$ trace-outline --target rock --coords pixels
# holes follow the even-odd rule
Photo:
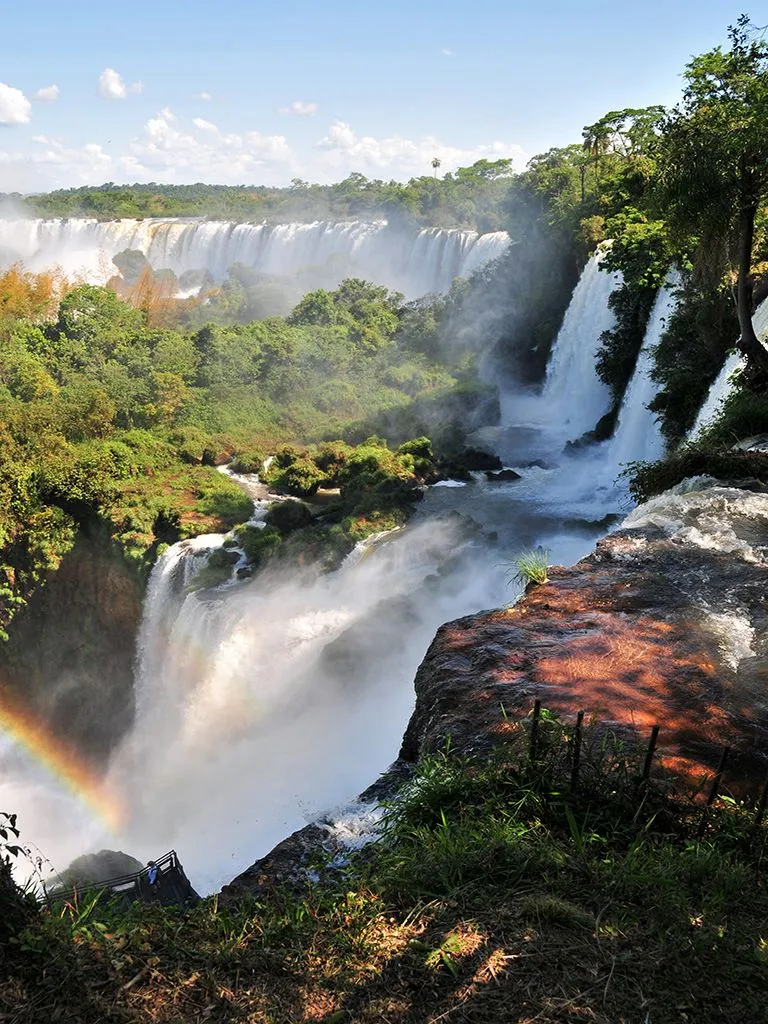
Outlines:
[[[581,450],[597,443],[598,439],[594,431],[588,431],[576,439],[567,441],[564,446],[563,451],[566,453]]]
[[[351,850],[342,838],[342,831],[335,829],[333,821],[317,821],[299,829],[248,868],[222,889],[219,895],[223,904],[233,903],[244,897],[257,898],[278,887],[301,893],[320,883],[333,883],[340,878]],[[412,777],[413,765],[398,760],[346,810],[354,812],[356,803],[363,811],[374,803],[389,800],[404,782]]]
[[[501,741],[509,727],[499,707],[512,719],[527,714],[537,698],[567,721],[582,709],[611,728],[644,742],[653,724],[661,724],[660,753],[667,766],[694,783],[713,772],[724,744],[733,748],[726,783],[736,793],[754,792],[764,779],[768,745],[768,720],[761,688],[768,675],[768,662],[755,658],[755,650],[768,650],[768,563],[768,497],[721,487],[679,495],[666,495],[634,510],[618,532],[599,542],[595,553],[569,569],[553,568],[550,582],[529,592],[517,606],[466,617],[441,626],[416,676],[416,707],[406,732],[399,756],[412,762],[441,748],[450,735],[453,750],[483,750]]]
[[[81,529],[73,548],[13,618],[7,643],[0,643],[0,686],[10,698],[23,702],[22,711],[59,736],[95,767],[105,764],[111,752],[130,727],[135,713],[133,684],[136,638],[141,620],[144,585],[140,570],[121,556],[105,530],[96,524]]]
[[[445,478],[461,480],[469,479],[469,474],[474,471],[491,471],[503,469],[503,464],[498,456],[479,449],[467,448],[458,454],[442,461],[439,465],[439,471]]]
[[[522,479],[522,475],[511,469],[503,469],[499,471],[486,471],[485,475],[489,481],[494,482],[516,481],[517,480]]]

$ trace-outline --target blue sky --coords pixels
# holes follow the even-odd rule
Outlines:
[[[548,147],[581,140],[581,128],[612,109],[678,100],[681,73],[688,58],[726,40],[726,29],[743,10],[761,24],[758,4],[732,7],[722,0],[613,0],[555,0],[525,4],[512,0],[388,0],[383,4],[289,0],[282,2],[140,0],[120,5],[40,0],[4,11],[0,46],[0,191],[30,191],[114,180],[286,184],[295,176],[314,181],[336,181],[355,169],[371,177],[406,179],[429,171],[432,156],[440,156],[443,172],[482,157],[513,157],[518,166]]]

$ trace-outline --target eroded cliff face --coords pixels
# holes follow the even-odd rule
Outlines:
[[[619,529],[599,543],[594,553],[573,567],[552,570],[550,583],[532,588],[515,607],[479,613],[441,626],[415,679],[416,705],[390,778],[396,785],[420,757],[441,748],[450,736],[453,751],[482,750],[502,741],[511,721],[529,713],[536,698],[567,721],[583,710],[606,726],[647,739],[651,725],[660,724],[659,758],[688,783],[705,782],[716,766],[724,744],[732,747],[725,786],[738,793],[752,793],[765,780],[768,748],[768,495],[732,487],[708,487],[663,495],[633,510]],[[340,854],[339,831],[319,822],[297,832],[224,888],[225,899],[282,883],[300,884],[313,853]]]
[[[138,572],[128,565],[103,531],[96,528],[80,532],[73,549],[13,619],[8,642],[0,645],[0,684],[5,695],[97,766],[104,763],[113,746],[130,726],[134,714],[133,671],[135,644],[142,612],[143,586]]]

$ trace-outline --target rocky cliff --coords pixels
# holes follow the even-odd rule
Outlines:
[[[127,563],[102,529],[98,527],[81,531],[72,550],[14,618],[7,643],[0,644],[0,685],[12,704],[21,706],[95,764],[103,763],[117,740],[123,736],[133,719],[133,666],[136,638],[142,614],[143,585],[138,572]]]
[[[600,542],[594,553],[571,568],[552,570],[550,583],[532,588],[515,607],[480,613],[441,626],[415,679],[416,703],[392,778],[401,780],[410,765],[451,738],[453,750],[481,750],[503,740],[508,720],[529,713],[535,699],[567,719],[582,709],[609,727],[645,738],[653,724],[661,725],[659,752],[666,766],[694,784],[710,778],[725,744],[732,748],[726,775],[726,787],[738,793],[754,792],[765,778],[768,750],[768,495],[696,480],[634,509],[618,530]],[[222,894],[231,897],[280,882],[300,882],[306,860],[321,849],[333,855],[341,851],[338,830],[317,823],[295,833],[227,886]]]

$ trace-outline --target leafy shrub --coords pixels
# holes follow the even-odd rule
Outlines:
[[[236,473],[247,474],[256,473],[263,474],[263,466],[266,458],[266,454],[262,449],[252,446],[237,448],[229,467]]]
[[[308,526],[312,521],[312,515],[308,507],[301,501],[274,502],[267,513],[265,520],[268,526],[274,526],[283,537],[298,529]]]
[[[235,529],[235,536],[249,561],[256,566],[262,565],[281,545],[282,539],[280,532],[274,527],[259,528],[246,524]]]

